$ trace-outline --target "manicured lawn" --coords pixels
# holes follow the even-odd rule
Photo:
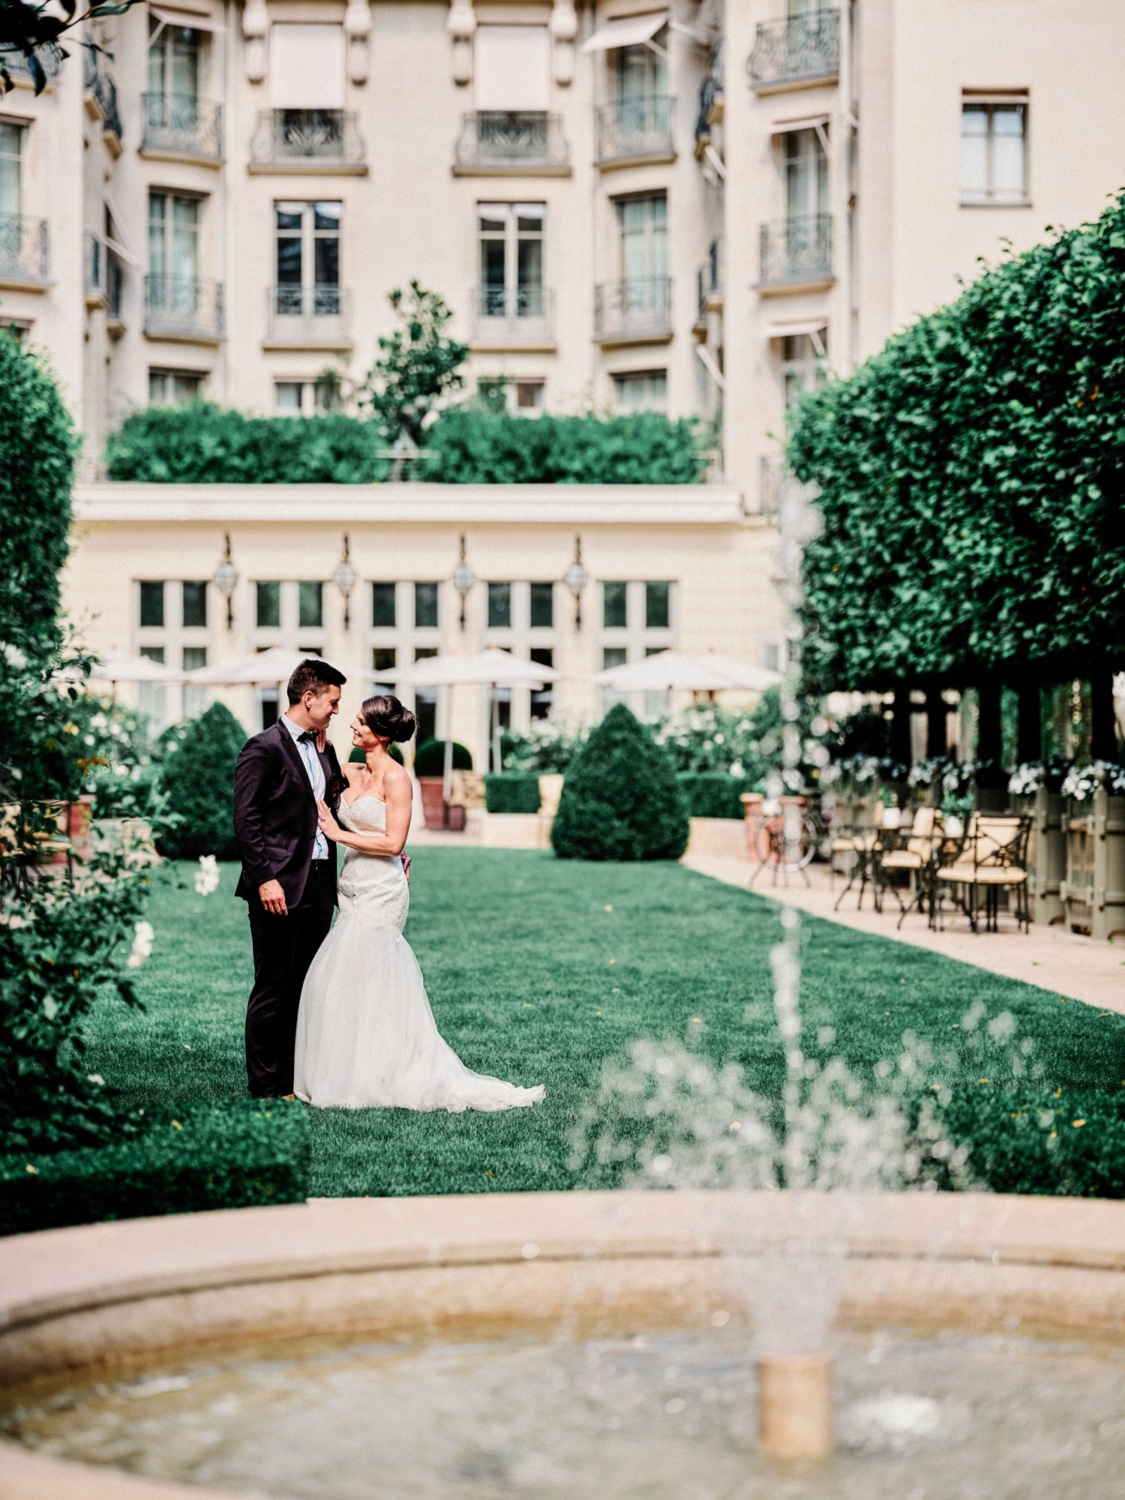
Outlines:
[[[550,854],[422,847],[415,857],[408,938],[419,957],[441,1031],[471,1067],[523,1084],[546,1084],[547,1101],[536,1109],[456,1116],[395,1111],[313,1111],[315,1195],[388,1195],[557,1189],[575,1185],[567,1168],[568,1136],[581,1106],[596,1088],[602,1064],[638,1037],[689,1039],[716,1060],[736,1059],[754,1087],[777,1096],[784,1066],[773,1017],[769,947],[781,937],[776,904],[672,865],[600,865],[558,861]],[[1018,1022],[1017,1038],[1032,1036],[1045,1085],[1118,1091],[1125,1080],[1125,1023],[1121,1018],[916,948],[805,917],[802,994],[805,1051],[815,1056],[817,1028],[835,1027],[835,1050],[866,1078],[881,1059],[898,1057],[905,1030],[965,1053],[958,1072],[966,1087],[991,1074],[988,1054],[969,1051],[960,1018],[979,1000],[991,1018],[1007,1010]],[[148,913],[157,931],[154,955],[138,974],[147,1013],[133,1016],[107,1000],[89,1025],[89,1067],[139,1099],[215,1097],[245,1093],[242,1026],[252,967],[244,903],[234,900],[235,866],[225,866],[219,893],[204,900],[191,890],[193,866],[165,866]]]

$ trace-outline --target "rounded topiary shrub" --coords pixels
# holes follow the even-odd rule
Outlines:
[[[347,758],[349,763],[364,763],[366,759],[366,752],[359,746],[354,744]],[[403,756],[398,743],[391,742],[388,747],[389,757],[400,765],[404,764]]]
[[[627,707],[618,703],[592,733],[568,771],[552,830],[552,843],[558,857],[597,860],[677,859],[684,853],[689,837],[689,811],[668,757]]]
[[[444,773],[445,741],[432,737],[423,741],[417,748],[413,767],[416,777],[441,777]],[[472,770],[472,756],[467,747],[458,742],[453,742],[452,770]]]
[[[238,857],[233,818],[235,770],[237,758],[248,736],[240,723],[224,704],[214,703],[187,728],[179,747],[165,759],[161,786],[167,800],[168,823],[158,837],[159,852],[177,858],[193,858],[211,853],[223,859]]]

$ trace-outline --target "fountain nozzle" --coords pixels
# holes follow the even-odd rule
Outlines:
[[[833,1450],[832,1405],[832,1355],[826,1352],[801,1355],[763,1355],[757,1359],[759,1448],[764,1456],[774,1459],[826,1458]]]

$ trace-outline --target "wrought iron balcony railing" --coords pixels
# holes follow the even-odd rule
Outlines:
[[[669,96],[653,94],[635,98],[621,99],[596,111],[597,162],[602,165],[623,161],[656,157],[663,158],[674,154],[673,124],[675,100]]]
[[[775,286],[796,283],[823,281],[832,277],[832,216],[827,214],[799,216],[760,225],[760,286]]]
[[[276,109],[261,112],[251,145],[251,161],[259,166],[304,159],[354,164],[364,160],[364,145],[357,126],[354,112],[331,109]]]
[[[671,336],[671,279],[666,276],[628,280],[600,285],[595,288],[595,337],[599,342],[608,342],[666,338]]]
[[[49,274],[47,221],[22,215],[0,213],[0,279],[31,282],[46,282]]]
[[[486,286],[478,287],[474,294],[475,317],[472,340],[474,344],[529,346],[551,345],[555,342],[553,322],[553,293],[540,284],[513,289]]]
[[[101,239],[96,234],[86,233],[84,237],[84,288],[87,298],[105,297],[107,280],[106,249]]]
[[[349,323],[350,299],[346,290],[335,284],[321,284],[308,287],[297,284],[270,287],[268,295],[268,339],[272,342],[317,345],[350,342]]]
[[[84,50],[84,91],[96,101],[97,111],[103,122],[103,131],[117,136],[119,141],[123,138],[123,128],[118,110],[116,86],[111,77],[100,69],[97,52],[92,45],[85,45]]]
[[[218,341],[224,337],[224,309],[223,286],[221,282],[150,273],[145,277],[145,333],[153,336],[205,341]]]
[[[525,171],[567,167],[569,156],[568,145],[563,135],[559,116],[542,112],[516,111],[479,111],[464,115],[462,129],[455,147],[455,166],[462,168],[514,168]]]
[[[839,13],[826,7],[782,20],[760,23],[757,28],[756,41],[747,63],[751,86],[756,89],[782,85],[791,81],[799,81],[803,84],[813,79],[831,79],[839,74]]]
[[[166,152],[215,162],[222,158],[222,106],[189,94],[173,93],[147,93],[142,95],[144,127],[141,150]]]
[[[57,43],[45,43],[33,49],[33,58],[47,82],[51,82],[58,76],[63,60],[61,51]],[[34,80],[34,71],[31,60],[22,52],[4,50],[0,55],[0,61],[13,77],[30,78]]]

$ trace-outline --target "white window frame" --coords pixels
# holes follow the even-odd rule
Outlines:
[[[1011,92],[979,93],[963,91],[961,101],[961,125],[960,202],[962,207],[1030,207],[1029,118],[1030,93],[1026,90],[1012,90]],[[994,184],[994,143],[996,138],[993,126],[994,110],[1000,107],[1020,109],[1022,127],[1020,135],[1022,171],[1022,184],[1019,189],[998,193]],[[964,163],[965,117],[969,109],[987,108],[987,129],[983,138],[986,143],[986,184],[983,194],[972,193],[966,188]]]
[[[678,631],[678,580],[666,579],[597,580],[597,660],[600,667],[605,649],[624,648],[627,663],[643,661],[648,654],[675,647]],[[650,721],[668,712],[669,694],[665,692],[620,694],[608,689],[601,689],[601,711],[603,715],[615,703],[624,700],[637,716]],[[648,628],[646,621],[646,587],[648,582],[667,582],[669,586],[669,626]],[[603,583],[626,581],[626,625],[622,627],[605,627]]]

